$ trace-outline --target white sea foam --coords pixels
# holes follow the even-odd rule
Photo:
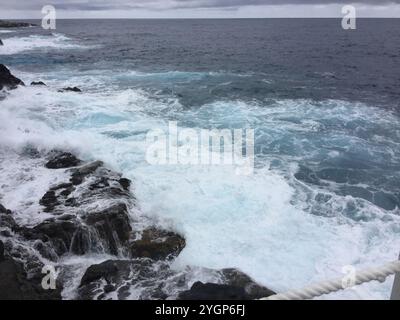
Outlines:
[[[40,50],[58,50],[73,49],[86,48],[85,46],[78,44],[78,43],[62,34],[55,33],[50,35],[34,35],[23,37],[13,37],[7,38],[3,40],[4,45],[0,47],[0,55],[9,55],[23,52],[27,51]]]
[[[20,149],[28,144],[33,144],[42,148],[63,147],[79,149],[81,156],[101,159],[114,168],[135,181],[135,191],[140,202],[143,213],[159,224],[174,228],[185,235],[187,245],[173,266],[178,271],[188,264],[211,268],[238,267],[262,283],[279,291],[301,287],[313,281],[340,276],[343,265],[365,267],[396,259],[400,245],[400,219],[397,214],[386,211],[367,201],[356,203],[357,211],[370,218],[358,221],[345,216],[345,208],[355,203],[354,197],[337,195],[330,189],[307,185],[292,178],[303,156],[318,156],[322,151],[320,145],[327,143],[337,144],[344,148],[364,147],[378,155],[378,146],[363,138],[361,129],[371,127],[389,143],[395,144],[398,139],[398,119],[387,112],[360,104],[338,101],[326,101],[319,103],[303,100],[281,100],[268,107],[237,101],[219,101],[195,110],[183,110],[178,101],[159,102],[140,90],[134,90],[75,93],[60,93],[50,88],[27,87],[12,91],[0,108],[1,117],[0,130],[0,144],[2,152],[1,193],[5,205],[12,209],[27,207],[27,201],[36,202],[50,183],[38,165],[33,160],[29,175],[21,175],[19,182],[10,183],[10,171],[23,172],[17,159],[8,158],[9,149]],[[268,152],[259,155],[255,175],[246,177],[235,175],[232,168],[169,166],[150,166],[144,161],[146,130],[167,126],[168,117],[174,117],[184,126],[187,121],[195,119],[199,128],[214,126],[258,128],[258,140],[269,146]],[[335,294],[334,298],[388,298],[391,283],[390,279],[383,284],[372,283]],[[329,217],[310,213],[314,195],[323,191],[332,197],[330,210],[336,214]],[[332,150],[323,156],[337,157],[339,151]],[[388,162],[396,162],[399,156],[396,150]],[[54,80],[57,85],[63,85],[62,80]],[[309,139],[303,139],[302,134],[309,135]],[[36,183],[40,187],[35,191],[33,187]],[[20,211],[30,216],[33,212]],[[292,153],[285,155],[286,148]],[[83,268],[76,268],[79,274]],[[325,129],[329,136],[322,134]]]

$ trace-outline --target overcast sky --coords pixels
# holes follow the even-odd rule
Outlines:
[[[0,18],[4,19],[11,18],[41,18],[41,7],[51,4],[57,8],[57,18],[249,18],[272,17],[341,17],[341,9],[344,4],[352,4],[351,1],[341,0],[56,0],[52,1],[46,0],[0,0]],[[400,18],[400,0],[359,0],[354,4],[358,17],[393,17]]]

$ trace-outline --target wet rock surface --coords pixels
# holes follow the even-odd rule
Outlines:
[[[29,85],[34,86],[46,86],[46,84],[44,82],[40,81],[34,81]]]
[[[65,87],[67,88],[60,89],[59,92],[73,92],[80,93],[83,91],[80,88],[76,87]]]
[[[197,282],[193,284],[190,290],[181,293],[178,298],[181,300],[249,300],[243,288],[235,286],[222,284],[208,283]]]
[[[24,83],[19,79],[11,74],[10,70],[4,65],[0,63],[0,90],[4,89],[13,89],[17,88],[18,85],[24,85]]]
[[[270,295],[271,291],[255,283],[251,278],[235,269],[193,271],[192,266],[179,271],[171,269],[171,262],[185,248],[185,239],[177,233],[157,227],[140,228],[136,223],[139,218],[133,213],[139,208],[133,192],[134,186],[130,180],[105,167],[102,161],[84,162],[70,152],[52,151],[43,157],[43,168],[51,174],[61,174],[59,179],[38,200],[42,213],[47,216],[40,222],[33,225],[21,224],[16,213],[9,210],[0,203],[0,298],[21,299],[61,299],[61,294],[66,282],[70,286],[72,276],[76,285],[72,298],[81,299],[249,299]],[[74,274],[70,265],[61,262],[72,257],[81,257],[85,259],[93,254],[109,256],[100,263],[90,263],[80,273]],[[43,266],[49,263],[58,269],[57,289],[46,291],[41,286]],[[203,283],[192,281],[202,273],[209,273],[217,283]],[[42,159],[37,151],[34,158]],[[5,288],[11,288],[7,294],[3,293]],[[195,283],[191,288],[188,283]]]
[[[73,154],[66,152],[58,152],[60,153],[55,153],[51,158],[46,164],[45,166],[50,169],[54,169],[69,168],[77,166],[81,164],[81,160],[77,159]]]
[[[44,264],[33,255],[27,249],[20,246],[15,246],[9,239],[4,242],[0,240],[0,300],[56,300],[61,299],[62,284],[60,282],[56,282],[56,288],[53,290],[45,290],[42,286],[42,280],[44,275],[41,273]],[[26,261],[27,263],[20,262],[22,260]]]
[[[179,235],[175,233],[167,231],[154,228],[150,228],[143,231],[141,239],[136,241],[131,244],[130,250],[132,257],[150,258],[154,260],[159,260],[172,259],[176,257],[182,250],[185,246],[185,239]]]

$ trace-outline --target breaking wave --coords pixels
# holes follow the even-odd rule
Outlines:
[[[234,267],[239,268],[267,286],[280,291],[303,286],[311,282],[340,275],[344,265],[365,267],[396,259],[400,245],[400,218],[397,194],[399,177],[400,131],[398,116],[366,105],[336,100],[315,101],[309,100],[281,100],[253,103],[242,101],[216,101],[197,108],[184,109],[175,96],[160,101],[143,89],[106,89],[104,82],[111,83],[116,80],[103,76],[91,81],[85,94],[62,93],[50,88],[25,87],[11,92],[0,108],[0,139],[2,168],[0,172],[1,200],[11,209],[26,215],[19,218],[29,224],[35,208],[26,211],[30,203],[37,203],[50,182],[32,161],[30,172],[24,174],[10,151],[21,152],[30,144],[43,149],[59,147],[78,150],[83,158],[99,158],[134,181],[143,214],[152,218],[157,224],[172,226],[184,234],[187,245],[175,263],[176,270],[191,265],[213,268]],[[256,128],[256,171],[252,176],[236,176],[232,168],[194,166],[149,166],[145,160],[145,137],[148,130],[167,127],[167,120],[176,120],[181,127],[204,128]],[[391,278],[384,285],[372,283],[329,296],[339,298],[388,298]],[[41,47],[74,46],[67,37],[56,35],[51,38],[33,37],[7,40],[20,44],[13,50],[31,50]],[[58,79],[45,79],[56,85],[68,84],[60,73]],[[83,75],[73,80],[83,84],[94,77]],[[191,77],[177,73],[178,78]]]

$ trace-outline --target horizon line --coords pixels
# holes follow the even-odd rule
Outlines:
[[[149,17],[123,18],[119,17],[105,18],[100,17],[98,18],[94,17],[80,18],[57,18],[57,20],[253,20],[276,19],[342,19],[344,18],[339,16],[325,17],[286,17],[281,17],[206,17],[190,17],[186,18],[174,17],[165,17],[163,18]],[[400,17],[386,17],[361,16],[356,19],[400,19]],[[6,21],[23,20],[43,20],[40,18],[4,18],[0,17],[0,20]]]

